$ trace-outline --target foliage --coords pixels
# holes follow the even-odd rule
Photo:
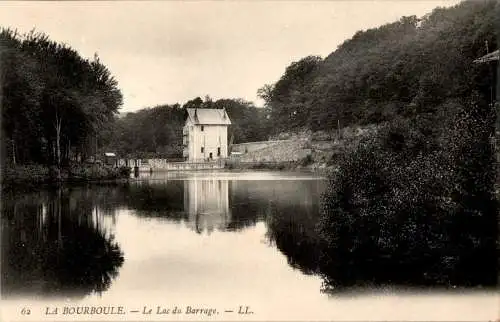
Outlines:
[[[493,193],[495,170],[494,156],[489,137],[494,120],[494,114],[486,102],[472,101],[456,102],[445,107],[450,111],[447,115],[427,115],[425,119],[421,116],[410,119],[398,119],[385,125],[377,137],[368,138],[342,160],[338,172],[331,177],[328,189],[323,198],[322,214],[318,228],[320,232],[322,253],[320,260],[321,270],[331,288],[360,284],[375,284],[394,283],[412,285],[496,285],[496,205]]]
[[[298,164],[292,161],[274,162],[267,162],[263,161],[257,162],[241,162],[238,160],[231,161],[229,159],[225,164],[225,169],[236,169],[243,170],[241,169],[250,170],[263,170],[261,169],[270,170],[289,170],[296,169]]]
[[[2,99],[2,125],[4,160],[14,165],[34,162],[49,165],[55,165],[59,168],[76,156],[83,156],[90,151],[101,134],[101,130],[117,111],[122,102],[122,96],[115,79],[96,55],[93,60],[85,59],[69,46],[52,41],[44,34],[33,31],[21,36],[16,31],[1,28],[0,33]]]
[[[72,181],[79,181],[102,180],[111,179],[126,178],[130,177],[131,169],[127,167],[121,167],[117,168],[112,166],[99,164],[72,164],[68,169],[66,176]]]
[[[308,125],[311,110],[308,105],[309,98],[312,91],[312,79],[314,78],[315,72],[319,70],[322,62],[321,58],[316,56],[308,56],[288,66],[285,73],[277,83],[272,86],[267,84],[258,91],[258,95],[266,101],[266,105],[270,107],[270,116],[279,131],[290,129],[300,128]]]
[[[184,120],[184,110],[178,105],[165,105],[152,108],[143,109],[133,113],[128,113],[120,118],[116,119],[112,129],[110,129],[110,136],[106,149],[116,152],[122,156],[145,158],[152,158],[156,157],[169,158],[177,158],[182,157],[182,128]]]
[[[301,166],[307,166],[313,164],[314,162],[313,158],[311,154],[307,154],[306,157],[305,157],[299,162]]]
[[[35,164],[23,165],[19,165],[15,167],[4,167],[2,175],[2,189],[11,188],[18,186],[28,187],[40,184],[48,184],[52,183],[57,179],[64,181],[79,182],[121,179],[129,178],[131,173],[131,169],[127,167],[120,167],[118,168],[106,165],[98,164],[72,163],[60,172],[56,166],[48,167],[44,165]],[[54,173],[58,174],[59,178],[55,177]]]
[[[305,127],[314,130],[332,130],[341,127],[386,122],[397,116],[413,116],[427,111],[453,98],[466,99],[474,89],[490,98],[491,85],[496,77],[488,64],[474,64],[473,60],[486,54],[486,41],[490,52],[498,48],[496,33],[499,7],[496,0],[467,1],[448,9],[438,8],[424,17],[403,17],[398,21],[357,33],[324,59],[314,56],[309,56],[291,64],[275,84],[267,84],[258,91],[258,96],[265,100],[265,106],[269,111],[276,133]]]
[[[2,169],[2,178],[3,184],[33,182],[31,183],[35,184],[46,182],[50,179],[49,172],[49,168],[42,165],[35,165],[26,165],[14,167],[7,167]]]
[[[267,121],[267,115],[265,110],[256,107],[250,102],[240,99],[219,99],[212,104],[213,108],[225,108],[232,123],[229,129],[229,137],[233,144],[268,140],[269,127],[270,125]]]

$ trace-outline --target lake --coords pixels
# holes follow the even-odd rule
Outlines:
[[[26,305],[33,312],[30,317],[49,321],[83,319],[77,315],[48,314],[51,309],[89,305],[123,306],[124,315],[90,315],[82,320],[199,320],[203,319],[228,320],[242,319],[253,320],[493,320],[498,313],[498,293],[490,291],[459,292],[421,291],[406,291],[398,289],[356,290],[341,294],[324,293],[323,279],[317,269],[317,256],[314,240],[321,195],[327,185],[324,177],[303,172],[219,172],[181,172],[145,174],[125,184],[80,186],[44,190],[22,194],[2,200],[2,301],[6,309],[1,313],[11,320],[24,320],[28,317],[19,313]],[[173,314],[175,307],[182,310],[182,314]]]

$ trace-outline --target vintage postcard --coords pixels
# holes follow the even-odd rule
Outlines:
[[[500,318],[498,212],[499,189],[498,150],[500,7],[499,0],[327,1],[6,1],[0,3],[1,207],[1,283],[0,322],[142,321],[496,321]]]

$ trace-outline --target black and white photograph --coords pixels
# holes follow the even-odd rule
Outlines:
[[[499,265],[500,137],[500,0],[358,0],[348,1],[240,0],[98,1],[4,1],[0,3],[0,176],[1,180],[0,219],[0,322],[301,321],[500,321]]]

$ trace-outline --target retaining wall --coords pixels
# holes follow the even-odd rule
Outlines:
[[[235,152],[248,153],[257,151],[266,148],[280,144],[284,144],[293,140],[275,140],[273,141],[266,141],[250,142],[246,143],[234,144],[231,147],[231,152]]]

